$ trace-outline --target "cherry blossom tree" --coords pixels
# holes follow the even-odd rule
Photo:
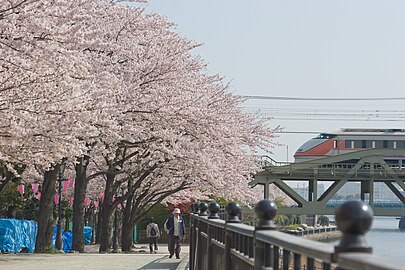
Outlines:
[[[123,250],[131,250],[130,236],[133,225],[156,205],[163,202],[176,202],[177,198],[198,199],[211,195],[248,201],[257,196],[247,185],[252,174],[259,169],[255,161],[258,149],[270,149],[273,145],[273,130],[253,115],[245,113],[242,108],[242,100],[229,92],[229,87],[221,77],[208,75],[203,61],[191,53],[199,45],[180,36],[173,31],[173,25],[157,14],[145,14],[141,8],[131,8],[106,0],[16,0],[12,1],[0,0],[0,131],[0,159],[6,163],[26,165],[25,175],[43,176],[40,220],[38,232],[37,252],[50,245],[52,224],[52,202],[58,170],[62,161],[67,162],[76,175],[74,207],[73,249],[83,252],[83,199],[89,195],[95,196],[104,188],[100,253],[110,249],[112,212],[119,205],[124,205]]]
[[[84,154],[86,147],[85,140],[79,140],[76,134],[89,135],[93,129],[83,121],[83,112],[88,111],[84,105],[89,105],[92,83],[80,50],[83,32],[79,32],[75,22],[81,19],[75,15],[74,7],[79,8],[80,0],[69,3],[65,1],[45,1],[23,0],[8,1],[0,0],[0,89],[1,93],[0,100],[0,142],[1,148],[0,157],[5,163],[26,165],[25,176],[42,175],[43,179],[36,251],[41,252],[43,248],[50,245],[53,229],[52,205],[58,168],[62,160],[72,160]],[[86,134],[82,133],[85,125]]]

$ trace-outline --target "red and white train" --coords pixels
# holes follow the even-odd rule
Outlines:
[[[399,149],[405,149],[405,129],[373,129],[351,128],[344,128],[332,133],[322,133],[306,142],[297,150],[294,156],[295,162],[299,162],[331,156],[372,148]]]

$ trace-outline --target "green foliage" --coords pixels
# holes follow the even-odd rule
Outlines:
[[[13,182],[7,182],[3,187],[3,188],[0,192],[0,215],[8,218],[15,217],[15,213],[18,208],[22,208],[24,204],[23,198],[21,196],[18,190],[18,184]]]
[[[68,202],[69,201],[62,200],[61,202],[62,218],[67,219],[71,219],[71,218],[73,214],[73,209]]]
[[[19,193],[18,188],[18,183],[11,182],[7,182],[3,187],[3,188],[0,192],[0,217],[33,220],[37,221],[39,213],[39,200],[34,197],[30,184],[25,184],[25,192],[23,196]]]
[[[42,253],[53,254],[57,254],[64,253],[63,251],[55,249],[55,248],[52,247],[54,246],[47,246],[49,247],[45,247]]]
[[[154,222],[159,226],[160,230],[162,230],[165,220],[171,215],[171,211],[166,209],[163,205],[160,204],[156,206],[149,212],[148,216],[140,220],[137,224],[137,226],[139,230],[146,229],[146,227],[149,222],[149,218],[152,217],[154,218]]]
[[[301,224],[299,216],[293,215],[276,215],[276,217],[274,219],[275,224],[281,226],[286,226],[294,224]],[[286,206],[284,198],[280,197],[276,197],[274,200],[274,201],[277,206],[278,207],[282,207]]]
[[[321,215],[320,217],[319,215],[318,222],[321,226],[329,226],[330,223],[329,218],[323,215]]]

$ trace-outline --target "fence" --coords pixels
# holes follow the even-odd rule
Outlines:
[[[277,211],[276,205],[271,200],[262,200],[257,204],[255,209],[258,219],[256,227],[249,226],[241,223],[239,218],[241,210],[240,205],[232,201],[226,205],[227,220],[220,220],[218,213],[220,208],[217,203],[194,203],[190,221],[190,270],[197,270],[260,270],[287,270],[292,269],[297,270],[301,269],[310,270],[321,269],[325,270],[334,269],[359,270],[363,269],[372,270],[382,270],[405,269],[405,264],[371,254],[373,249],[365,242],[365,234],[370,228],[374,214],[370,206],[360,201],[349,201],[340,206],[336,213],[336,224],[342,234],[341,243],[336,246],[330,244],[313,241],[277,231],[273,221]]]

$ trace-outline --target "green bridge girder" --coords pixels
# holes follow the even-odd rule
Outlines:
[[[405,199],[400,189],[405,190],[405,149],[367,149],[345,154],[318,159],[297,163],[285,163],[280,166],[274,163],[264,166],[262,171],[256,174],[253,180],[249,183],[251,187],[258,185],[264,185],[264,198],[269,198],[269,186],[273,184],[283,191],[289,197],[296,202],[297,206],[291,207],[283,207],[278,209],[278,213],[283,214],[310,215],[333,215],[336,209],[332,207],[326,207],[327,202],[331,199],[344,184],[348,182],[360,182],[361,186],[360,194],[362,201],[368,196],[369,204],[373,209],[375,216],[405,216]],[[393,208],[374,208],[374,182],[384,182],[388,187],[403,204],[403,207]],[[306,181],[308,184],[308,200],[305,199],[286,183],[289,181]],[[317,194],[318,181],[328,181],[332,182],[331,186],[322,194]]]

